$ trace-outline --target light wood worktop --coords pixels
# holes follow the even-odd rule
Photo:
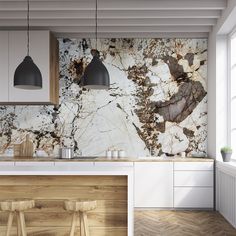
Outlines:
[[[150,157],[130,158],[132,157],[113,159],[109,159],[105,157],[99,157],[93,158],[89,157],[85,157],[77,159],[78,158],[68,159],[63,159],[52,157],[35,157],[31,158],[23,157],[18,158],[1,156],[3,157],[0,157],[0,162],[214,162],[214,159],[210,158],[204,158],[188,157],[182,158],[177,156],[175,157],[168,157],[164,158],[156,157]]]

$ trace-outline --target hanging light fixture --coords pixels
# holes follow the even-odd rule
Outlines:
[[[98,21],[98,16],[97,18],[98,12],[98,0],[96,0],[96,10],[95,14],[96,22],[96,28],[95,32],[96,36],[96,49],[92,49],[91,52],[93,58],[92,60],[85,69],[84,74],[82,78],[82,83],[81,83],[84,88],[93,89],[109,89],[110,84],[110,80],[108,71],[102,62],[99,57],[99,52],[97,49],[97,41]]]
[[[27,89],[31,90],[40,89],[42,88],[42,76],[40,71],[36,64],[34,63],[32,59],[29,55],[29,43],[30,39],[29,34],[29,0],[27,2],[27,55],[24,59],[22,63],[16,68],[14,76],[14,87],[22,89]]]

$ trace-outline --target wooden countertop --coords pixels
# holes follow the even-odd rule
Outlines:
[[[168,157],[164,158],[156,157],[149,157],[131,158],[131,157],[115,159],[109,159],[105,157],[94,157],[96,158],[90,157],[77,158],[71,159],[63,159],[52,157],[35,157],[31,158],[23,157],[18,158],[2,156],[1,158],[0,156],[0,162],[214,162],[214,159],[210,158],[203,158],[189,157],[183,158],[176,156],[178,157]]]

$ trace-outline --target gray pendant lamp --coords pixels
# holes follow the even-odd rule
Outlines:
[[[91,52],[93,58],[92,60],[85,69],[81,84],[84,88],[91,89],[105,89],[103,90],[109,89],[110,84],[110,80],[108,71],[102,62],[99,57],[99,52],[97,49],[97,33],[98,25],[97,23],[98,19],[97,15],[98,11],[97,7],[98,3],[97,0],[96,1],[96,49],[92,49]]]
[[[34,63],[32,59],[29,55],[29,0],[27,2],[27,55],[18,67],[16,68],[14,76],[14,87],[22,89],[34,90],[43,88],[42,87],[42,76],[40,71],[36,64]]]

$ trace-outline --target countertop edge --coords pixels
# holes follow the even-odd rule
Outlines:
[[[108,159],[104,157],[100,157],[93,159],[87,158],[89,159],[83,158],[85,159],[62,159],[50,157],[38,157],[28,158],[20,157],[22,158],[4,157],[0,157],[0,163],[3,162],[214,162],[215,160],[216,159],[208,158],[187,157],[183,158],[178,157],[170,158],[124,158],[112,159]]]

